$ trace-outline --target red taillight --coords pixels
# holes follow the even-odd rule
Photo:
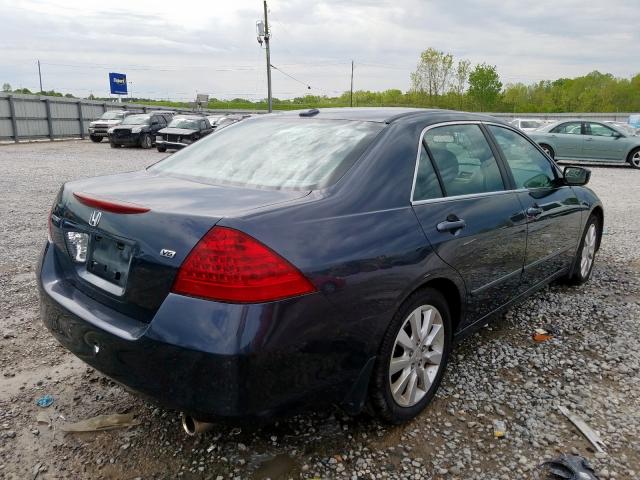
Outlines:
[[[272,301],[314,292],[316,288],[292,264],[253,238],[237,230],[225,227],[213,227],[199,242],[189,254],[180,268],[172,289],[175,293],[234,303],[254,303]]]
[[[146,207],[126,202],[99,198],[80,192],[76,192],[72,195],[79,201],[85,205],[105,211],[122,214],[135,214],[148,212],[150,209]]]

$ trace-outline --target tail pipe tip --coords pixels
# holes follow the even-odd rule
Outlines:
[[[184,430],[187,435],[192,436],[212,430],[214,427],[213,423],[204,422],[197,420],[191,416],[183,413],[181,416],[181,420],[182,426]]]

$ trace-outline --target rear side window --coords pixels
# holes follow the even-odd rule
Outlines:
[[[427,153],[425,146],[421,145],[420,155],[418,163],[418,170],[416,174],[416,178],[413,195],[413,200],[415,201],[424,200],[442,197],[442,191],[432,163]]]
[[[480,127],[474,124],[466,125],[462,124],[437,127],[429,130],[425,133],[424,140],[433,159],[441,179],[445,196],[466,195],[504,190],[504,183],[498,166],[491,149]]]
[[[223,129],[183,150],[150,167],[151,171],[201,179],[210,183],[260,187],[310,190],[325,187],[340,178],[362,153],[375,136],[386,126],[382,123],[370,122],[292,118],[265,118],[243,121]]]
[[[523,137],[515,132],[506,128],[490,125],[488,127],[502,150],[506,161],[511,171],[518,189],[525,188],[529,189],[536,188],[545,188],[552,187],[556,177],[552,165],[542,153]]]
[[[568,122],[557,126],[552,129],[550,133],[570,134],[581,135],[581,122]]]

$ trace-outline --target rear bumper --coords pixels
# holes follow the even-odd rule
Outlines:
[[[60,274],[54,249],[46,246],[38,273],[42,321],[60,343],[82,360],[113,379],[170,408],[184,411],[202,420],[268,417],[290,413],[302,407],[332,403],[342,403],[353,412],[362,409],[371,363],[367,345],[350,342],[340,334],[340,320],[322,293],[269,304],[245,305],[225,304],[171,294],[166,299],[149,324],[125,316],[95,301],[78,290]]]

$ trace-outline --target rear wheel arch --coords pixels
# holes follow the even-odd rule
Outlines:
[[[539,144],[542,149],[553,159],[555,158],[555,152],[553,148],[549,143],[545,142],[540,142]]]
[[[421,284],[413,290],[401,301],[400,306],[409,298],[417,292],[427,288],[431,288],[438,291],[444,296],[449,308],[449,312],[451,316],[452,330],[455,333],[462,320],[463,310],[463,292],[454,281],[445,277],[439,277],[437,278],[429,279],[425,282]]]

